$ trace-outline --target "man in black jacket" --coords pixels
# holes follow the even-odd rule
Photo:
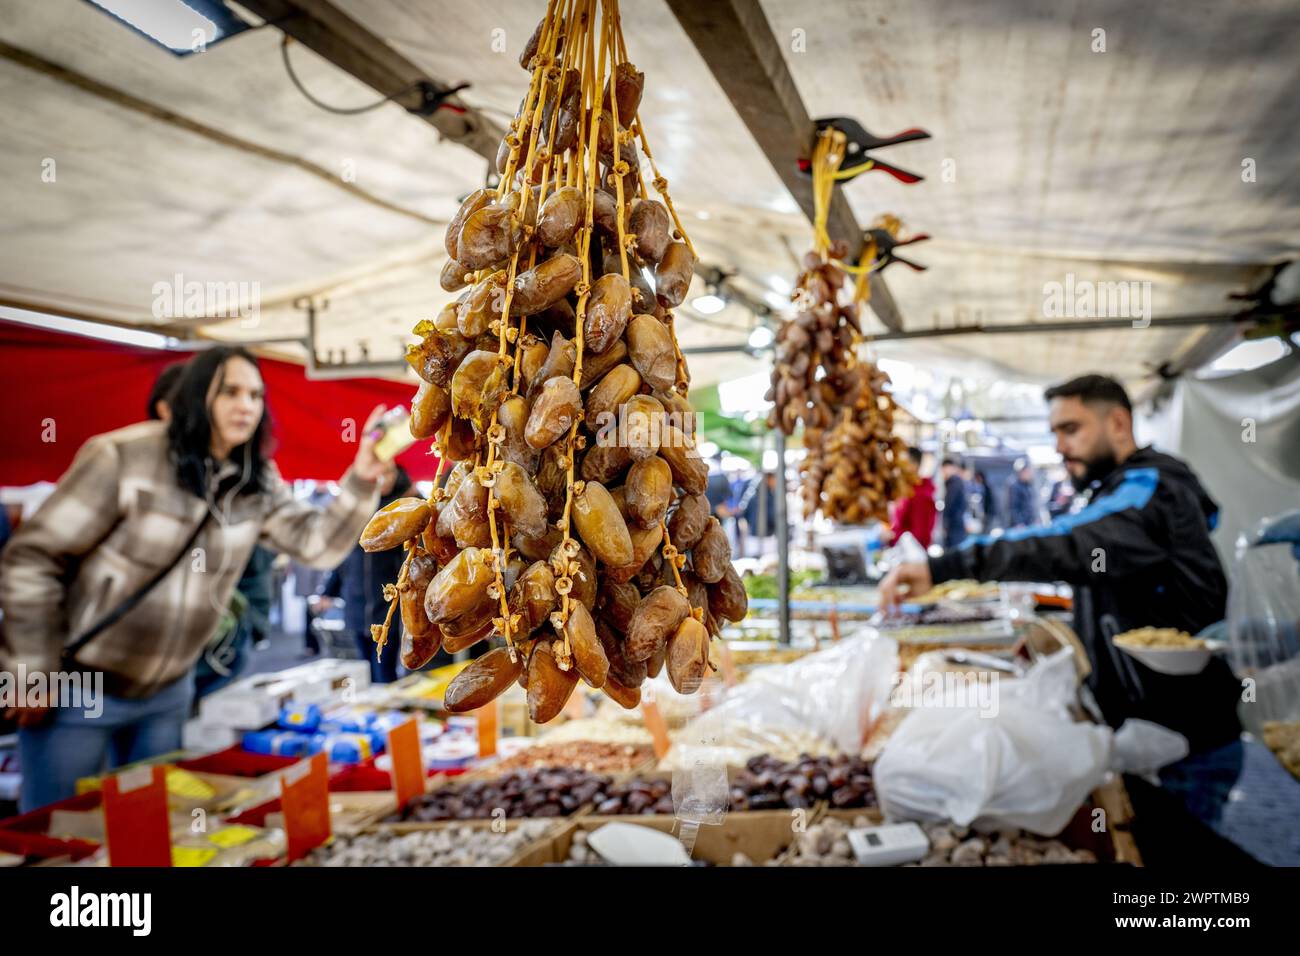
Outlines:
[[[1167,726],[1188,738],[1191,756],[1161,772],[1166,786],[1180,794],[1193,812],[1210,823],[1216,820],[1241,767],[1240,726],[1236,711],[1241,688],[1223,659],[1215,657],[1198,676],[1159,675],[1116,648],[1111,639],[1123,631],[1146,626],[1177,628],[1194,634],[1225,616],[1227,581],[1209,536],[1218,509],[1188,467],[1178,459],[1135,445],[1130,400],[1118,381],[1090,374],[1047,390],[1051,427],[1073,484],[1081,491],[1090,489],[1089,505],[1046,526],[1015,528],[998,537],[977,536],[927,562],[897,566],[881,584],[882,605],[894,606],[902,593],[920,594],[941,581],[960,578],[1018,581],[1065,581],[1073,585],[1075,626],[1093,666],[1088,685],[1106,723],[1117,728],[1131,716]]]

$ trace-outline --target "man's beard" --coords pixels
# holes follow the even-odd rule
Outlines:
[[[1085,469],[1081,477],[1070,472],[1070,480],[1078,492],[1084,491],[1094,483],[1103,480],[1118,467],[1118,463],[1113,453],[1108,453],[1085,463]]]

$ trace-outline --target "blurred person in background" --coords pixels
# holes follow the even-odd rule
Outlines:
[[[986,534],[1001,526],[999,518],[999,510],[995,492],[989,484],[985,472],[976,470],[974,474],[973,486],[974,490],[973,497],[978,499],[979,512],[981,516],[981,531]]]
[[[949,550],[958,548],[965,539],[967,534],[965,523],[969,504],[969,496],[965,478],[960,464],[956,458],[946,457],[942,462],[941,471],[944,482],[944,493],[942,515],[942,524],[944,535],[944,549]]]
[[[1028,462],[1023,461],[1018,463],[1017,472],[1008,483],[1008,509],[1009,515],[1008,528],[1031,527],[1039,524],[1039,516],[1037,494],[1034,483],[1034,470]]]
[[[937,514],[934,483],[931,476],[927,475],[920,478],[910,495],[895,504],[892,528],[895,543],[906,533],[911,533],[924,548],[931,546]],[[910,447],[907,452],[920,476],[923,453],[918,447]]]
[[[383,596],[384,585],[398,580],[407,553],[401,548],[372,553],[365,552],[358,543],[347,555],[341,564],[328,574],[316,601],[318,614],[342,598],[345,630],[353,636],[361,658],[369,662],[372,683],[390,683],[396,680],[401,641],[395,633],[388,639],[377,659],[376,646],[371,635],[371,625],[385,623],[388,605]],[[401,466],[390,462],[385,468],[379,483],[381,509],[399,498],[413,494],[410,476]]]
[[[1048,496],[1047,507],[1049,518],[1054,519],[1070,512],[1077,494],[1076,490],[1069,478],[1068,473],[1062,473],[1053,484]]]
[[[382,464],[374,455],[374,426],[385,409],[376,407],[363,430],[354,461],[341,480],[341,495],[323,512],[296,500],[268,457],[270,428],[264,384],[256,358],[243,348],[220,346],[196,354],[186,366],[171,400],[171,422],[144,422],[88,439],[48,500],[17,531],[0,560],[0,603],[4,611],[0,666],[48,676],[76,670],[103,682],[102,711],[95,717],[78,707],[38,705],[27,699],[16,708],[22,777],[21,807],[25,811],[73,795],[77,779],[179,748],[194,691],[194,664],[215,632],[253,550],[259,540],[308,564],[331,566],[344,559],[375,509]]]
[[[187,363],[182,361],[173,363],[165,367],[156,378],[147,401],[147,419],[171,423],[171,400]]]
[[[756,542],[756,557],[763,554],[766,541],[777,534],[776,498],[778,493],[775,471],[760,472],[752,477],[734,507],[732,513],[743,516],[748,533]]]

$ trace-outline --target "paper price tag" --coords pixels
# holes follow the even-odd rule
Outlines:
[[[498,702],[493,700],[474,712],[477,720],[477,729],[479,745],[479,758],[494,756],[497,752],[498,724]]]
[[[641,707],[645,727],[651,735],[656,758],[662,760],[667,754],[671,746],[668,736],[666,723],[659,708],[654,700],[643,700]]]
[[[103,784],[103,800],[106,842],[111,866],[172,866],[165,771],[161,765],[136,769],[117,776],[106,777]]]
[[[399,807],[405,806],[410,799],[424,792],[425,786],[425,774],[416,719],[412,718],[387,731],[388,750],[393,766],[392,774],[396,799]]]
[[[281,778],[282,790],[282,804],[288,848],[287,855],[289,862],[299,858],[329,839],[331,831],[328,791],[327,762],[324,754],[316,754],[307,760],[287,769]]]

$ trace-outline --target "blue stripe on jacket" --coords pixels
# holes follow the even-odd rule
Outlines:
[[[1013,541],[1036,537],[1064,536],[1083,526],[1132,508],[1140,510],[1148,504],[1158,484],[1158,471],[1155,467],[1128,470],[1115,492],[1098,499],[1077,513],[1058,517],[1046,526],[1012,528],[999,536],[981,535],[971,537],[962,542],[958,550],[965,550],[976,545],[987,545],[1000,541]]]

